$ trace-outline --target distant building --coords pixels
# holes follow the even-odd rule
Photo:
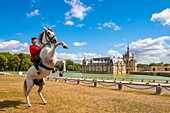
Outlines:
[[[159,72],[164,71],[170,71],[170,66],[146,66],[142,67],[138,67],[137,70],[138,72],[149,71],[155,71]]]
[[[99,73],[116,74],[122,74],[129,73],[131,71],[137,71],[137,62],[138,61],[134,60],[134,55],[130,52],[129,47],[128,45],[127,50],[127,51],[125,55],[123,55],[123,58],[108,57],[96,58],[88,59],[84,58],[82,62],[83,66],[83,72],[92,73]]]
[[[131,53],[129,48],[129,44],[127,47],[127,52],[126,52],[124,56],[123,54],[123,61],[125,62],[126,66],[126,73],[133,72],[133,71],[137,71],[137,62],[134,58],[134,54]]]
[[[100,73],[115,74],[125,74],[126,72],[125,66],[126,68],[126,66],[122,59],[118,59],[111,57],[104,57],[102,58],[98,58],[88,59],[84,58],[83,61],[83,72],[92,73]]]

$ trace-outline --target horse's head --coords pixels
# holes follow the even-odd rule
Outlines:
[[[44,26],[45,33],[44,31],[45,35],[47,41],[53,43],[57,43],[58,41],[56,36],[55,35],[54,31],[50,28],[45,28]]]

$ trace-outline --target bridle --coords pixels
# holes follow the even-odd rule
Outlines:
[[[47,43],[45,43],[45,44],[41,42],[43,45],[41,48],[41,49],[45,47],[47,45],[51,46],[51,43],[53,43],[52,40],[57,36],[53,35],[52,38],[45,29],[44,33]],[[49,30],[53,32],[51,29],[47,29]]]
[[[44,31],[44,32],[46,39],[48,42],[47,43],[51,42],[52,44],[52,40],[57,36],[53,35],[51,38],[48,33],[50,32]],[[50,40],[49,42],[48,40],[49,39]],[[48,30],[50,30],[49,28]],[[48,38],[48,39],[47,39],[47,38]]]

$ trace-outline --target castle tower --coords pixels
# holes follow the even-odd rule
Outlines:
[[[132,71],[137,71],[137,62],[138,61],[134,60],[134,55],[130,52],[129,43],[127,47],[127,52],[126,52],[124,56],[123,54],[123,61],[125,62],[126,66],[126,73],[128,73]]]

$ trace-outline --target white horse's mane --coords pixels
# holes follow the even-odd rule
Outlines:
[[[38,39],[38,43],[41,44],[42,44],[42,40],[44,33],[43,31],[39,36]]]

